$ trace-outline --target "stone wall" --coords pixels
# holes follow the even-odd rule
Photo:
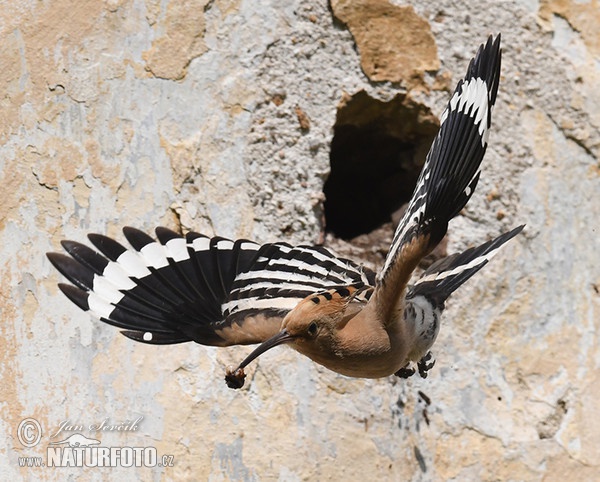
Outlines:
[[[566,480],[600,479],[600,349],[597,342],[600,325],[600,162],[600,9],[596,0],[431,1],[344,0],[268,1],[54,0],[6,2],[0,11],[0,184],[4,192],[0,206],[0,434],[0,479],[5,480],[204,480]],[[471,202],[450,227],[446,250],[451,253],[479,243],[523,222],[527,229],[450,300],[435,350],[437,363],[428,379],[355,380],[336,375],[283,347],[268,353],[254,367],[243,391],[230,391],[223,382],[224,367],[240,361],[250,348],[214,349],[192,344],[155,347],[133,343],[109,326],[90,319],[58,291],[59,276],[44,255],[60,249],[60,239],[84,241],[87,232],[102,232],[122,240],[121,227],[128,225],[151,231],[156,225],[260,241],[325,242],[368,263],[378,264],[392,231],[391,223],[355,242],[324,236],[323,188],[330,170],[330,148],[340,110],[356,97],[373,99],[363,114],[377,120],[395,104],[414,105],[422,115],[406,118],[428,133],[479,44],[496,31],[503,34],[503,75],[481,181]],[[77,432],[101,440],[103,446],[156,447],[157,453],[173,455],[173,467],[83,468],[19,467],[19,456],[45,456],[50,443]],[[27,449],[19,440],[19,423],[33,417],[42,429],[41,443]],[[139,420],[137,430],[89,432],[89,426]],[[354,123],[362,126],[361,114],[354,112]],[[414,151],[424,153],[420,137]]]

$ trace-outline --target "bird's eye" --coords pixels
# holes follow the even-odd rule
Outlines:
[[[318,330],[318,326],[317,322],[314,321],[309,324],[307,331],[309,335],[309,336],[313,337],[316,336]]]

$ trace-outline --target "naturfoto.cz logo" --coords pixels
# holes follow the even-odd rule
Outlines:
[[[105,432],[138,431],[138,425],[144,418],[140,417],[132,422],[127,421],[112,425],[107,418],[101,423],[88,425],[88,431],[93,433],[94,437],[88,437],[79,432],[85,430],[84,426],[79,424],[72,424],[67,421],[61,422],[58,429],[50,436],[50,440],[58,438],[48,443],[45,460],[40,456],[18,457],[19,466],[24,467],[170,467],[174,465],[174,455],[163,455],[159,456],[155,447],[104,447],[96,437],[99,432]],[[27,418],[20,423],[17,429],[17,438],[24,447],[31,448],[39,444],[42,437],[42,429],[40,423],[32,418]]]
[[[100,446],[86,447],[49,447],[47,449],[47,467],[157,467],[168,467],[173,466],[174,457],[170,455],[161,456],[160,461],[155,447],[104,447]]]

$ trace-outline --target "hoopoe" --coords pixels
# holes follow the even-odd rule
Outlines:
[[[428,268],[412,286],[408,284],[417,265],[444,237],[449,221],[458,214],[472,196],[479,179],[481,161],[485,153],[500,76],[500,35],[480,47],[442,114],[440,129],[428,154],[408,208],[396,229],[384,266],[378,274],[347,259],[339,258],[324,246],[291,246],[283,242],[260,245],[245,239],[234,241],[190,232],[184,237],[162,226],[155,230],[158,241],[131,226],[122,230],[133,251],[98,233],[87,236],[100,253],[75,241],[61,242],[68,255],[48,253],[51,263],[73,284],[58,284],[63,293],[80,308],[123,330],[122,334],[135,341],[159,345],[192,341],[211,346],[261,344],[235,369],[228,369],[226,376],[228,386],[239,389],[244,383],[246,365],[270,348],[285,344],[333,371],[351,377],[377,378],[392,375],[407,377],[415,373],[414,363],[423,378],[433,365],[429,351],[437,337],[446,298],[487,263],[503,245],[523,229],[522,225],[481,245],[439,260]]]

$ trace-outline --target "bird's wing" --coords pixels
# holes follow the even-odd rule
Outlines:
[[[128,249],[109,237],[95,234],[88,235],[90,240],[100,253],[83,244],[65,240],[61,243],[69,255],[48,253],[49,260],[72,284],[59,284],[64,294],[83,310],[91,312],[105,322],[123,329],[122,334],[137,341],[155,344],[167,344],[194,341],[207,345],[223,346],[261,342],[278,331],[283,317],[304,297],[336,286],[351,285],[358,287],[374,283],[374,274],[347,260],[339,258],[323,247],[300,246],[294,247],[281,243],[261,245],[247,240],[232,241],[221,237],[210,238],[196,233],[188,233],[185,237],[165,228],[156,228],[157,241],[141,231],[128,227],[122,230],[133,249]]]
[[[377,287],[388,303],[394,304],[420,259],[434,248],[445,235],[448,223],[465,205],[473,193],[479,178],[479,168],[486,149],[491,121],[491,111],[496,99],[500,73],[501,55],[499,34],[495,41],[491,36],[486,44],[481,46],[474,59],[470,62],[466,76],[458,84],[441,118],[440,129],[428,154],[409,205],[395,232],[394,237],[383,267],[377,278]]]

